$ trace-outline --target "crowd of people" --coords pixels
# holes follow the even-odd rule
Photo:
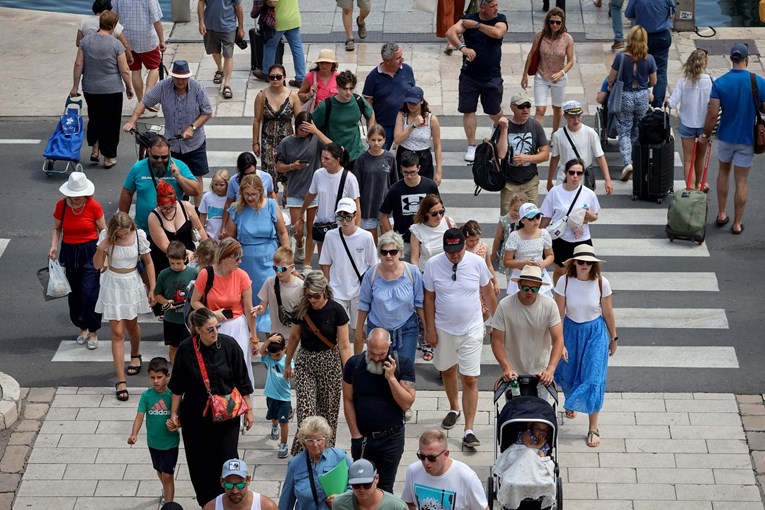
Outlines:
[[[416,357],[432,364],[442,380],[449,408],[440,425],[448,431],[463,418],[462,447],[477,448],[481,443],[474,430],[484,337],[508,382],[526,373],[537,377],[540,387],[557,384],[565,394],[565,417],[588,414],[587,447],[599,446],[598,416],[604,402],[608,358],[617,352],[618,338],[610,283],[603,275],[589,227],[602,213],[598,195],[585,184],[597,165],[605,194],[614,190],[598,133],[582,123],[583,104],[566,98],[566,78],[575,60],[575,44],[566,30],[564,2],[548,11],[525,60],[521,89],[503,104],[502,41],[509,25],[496,0],[478,0],[478,11],[459,17],[439,3],[439,33],[449,41],[445,53],[463,54],[458,93],[467,145],[465,161],[475,160],[478,100],[499,134],[496,146],[506,183],[499,196],[499,216],[492,245],[483,244],[481,225],[471,218],[451,217],[440,191],[444,169],[440,126],[397,43],[382,45],[382,62],[369,73],[358,95],[356,74],[339,68],[333,49],[323,49],[307,74],[302,61],[289,83],[284,65],[273,63],[274,45],[267,44],[262,77],[270,84],[255,97],[251,151],[240,153],[235,171],[215,170],[209,191],[203,192],[202,177],[209,173],[204,125],[213,115],[209,97],[184,60],[175,60],[168,78],[157,82],[157,62],[165,45],[153,0],[146,13],[124,0],[95,0],[92,16],[79,27],[72,96],[82,87],[90,112],[88,135],[92,161],[115,166],[123,92],[140,100],[123,129],[131,132],[145,111],[164,110],[166,136],[157,136],[127,174],[119,198],[119,211],[107,219],[95,197],[95,185],[81,172],[71,174],[55,207],[50,259],[60,259],[72,289],[67,300],[77,343],[96,350],[102,319],[110,322],[117,400],[129,400],[127,377],[139,374],[143,365],[138,315],[152,311],[161,318],[168,359],[155,358],[147,365],[152,388],[142,393],[129,443],[134,445],[145,418],[152,461],[168,502],[172,500],[180,431],[197,502],[205,508],[227,508],[245,501],[264,508],[406,508],[459,486],[453,508],[485,509],[488,503],[481,483],[470,467],[450,457],[443,431],[429,429],[419,437],[418,461],[408,467],[401,499],[391,494],[404,449],[406,422],[416,404]],[[671,1],[629,0],[625,13],[636,21],[624,41],[619,2],[611,0],[616,54],[598,100],[603,103],[617,80],[625,83],[616,120],[624,181],[630,178],[638,124],[650,104],[679,108],[686,175],[700,188],[700,156],[722,109],[719,127],[718,226],[729,223],[725,208],[732,162],[736,185],[733,233],[740,235],[754,140],[737,125],[732,112],[749,110],[748,47],[737,43],[730,52],[734,70],[713,83],[706,72],[706,51],[693,51],[671,96],[666,98],[668,23],[675,11]],[[279,459],[291,455],[278,504],[247,489],[252,478],[238,452],[239,430],[252,428],[257,410],[265,408]],[[199,29],[217,66],[214,79],[225,99],[231,98],[232,45],[243,36],[241,2],[199,1]],[[275,33],[287,37],[294,56],[302,57],[296,2],[278,2]],[[351,491],[331,493],[318,479],[345,462]],[[264,403],[254,398],[253,356],[260,356],[267,373]],[[346,30],[346,50],[353,51],[352,2],[338,1]],[[339,424],[352,436],[350,453],[334,446]],[[369,2],[359,2],[358,36],[365,39]],[[540,200],[538,166],[550,160],[546,195]],[[765,80],[757,76],[755,105],[765,110]],[[549,99],[552,107],[552,138],[542,128]],[[296,430],[289,447],[294,393]],[[695,168],[689,167],[695,139],[699,141]],[[506,276],[507,290],[503,297],[497,272]],[[124,363],[126,333],[130,343],[130,362]],[[139,66],[150,69],[145,88]],[[227,402],[222,411],[213,404],[216,396]],[[533,100],[525,91],[533,74]]]

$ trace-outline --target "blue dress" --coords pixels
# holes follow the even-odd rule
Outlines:
[[[241,243],[243,250],[243,259],[241,267],[248,275],[252,281],[252,295],[253,305],[257,305],[260,301],[257,295],[266,279],[273,274],[273,256],[279,245],[276,230],[276,223],[277,217],[276,202],[268,197],[266,206],[259,210],[251,207],[245,206],[241,212],[237,211],[235,206],[230,207],[228,211],[237,228],[237,240]],[[269,332],[271,327],[270,313],[265,313],[257,317],[257,331]]]

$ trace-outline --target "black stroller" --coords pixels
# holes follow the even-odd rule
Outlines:
[[[510,388],[510,382],[499,379],[495,385],[494,397],[495,411],[495,426],[496,440],[494,444],[494,455],[495,465],[498,458],[498,452],[502,453],[515,443],[520,433],[527,429],[530,423],[536,422],[548,425],[552,428],[552,434],[548,441],[550,446],[549,457],[552,467],[548,465],[549,471],[549,487],[551,491],[550,497],[528,498],[521,500],[519,506],[512,508],[502,507],[498,497],[503,481],[503,473],[495,471],[493,466],[488,481],[487,496],[490,510],[494,510],[494,501],[497,500],[502,510],[538,510],[543,509],[562,510],[563,506],[562,480],[559,475],[559,466],[557,461],[558,445],[557,409],[558,399],[557,389],[548,385],[547,390],[552,398],[553,404],[538,396],[537,391],[539,380],[538,376],[522,375],[518,377],[521,395],[513,397]],[[500,411],[500,402],[503,398],[506,402]],[[541,505],[546,501],[551,501],[552,504]]]

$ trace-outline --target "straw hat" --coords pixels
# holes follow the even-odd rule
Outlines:
[[[579,244],[574,249],[573,256],[565,261],[564,260],[564,264],[568,263],[575,260],[579,260],[593,262],[606,262],[602,260],[595,257],[594,247],[590,245],[586,244]]]
[[[523,268],[519,276],[511,278],[511,281],[516,282],[523,280],[531,281],[539,283],[542,285],[549,285],[549,283],[543,280],[542,269],[537,266],[527,265],[523,267]]]
[[[321,49],[318,58],[313,62],[317,64],[323,62],[337,64],[336,55],[334,50],[330,49]]]

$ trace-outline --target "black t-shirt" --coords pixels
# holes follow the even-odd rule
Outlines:
[[[333,300],[329,300],[323,308],[316,310],[309,306],[306,313],[319,331],[325,338],[335,345],[337,345],[337,327],[344,325],[349,323],[349,319],[345,311],[342,306]],[[313,333],[307,323],[302,318],[294,320],[295,324],[300,324],[301,338],[301,347],[306,350],[312,352],[322,352],[330,349],[319,337]]]
[[[517,166],[511,164],[513,155],[518,154],[529,154],[533,155],[538,153],[540,147],[548,145],[544,130],[541,125],[532,118],[522,125],[519,125],[511,121],[508,124],[508,148],[507,163],[505,167],[505,173],[506,181],[515,184],[524,184],[530,181],[538,172],[536,163],[529,163],[525,165]]]
[[[422,176],[420,182],[416,187],[411,187],[406,184],[404,180],[398,181],[390,188],[383,201],[379,209],[381,213],[391,215],[394,221],[393,230],[402,235],[404,242],[410,242],[410,232],[409,228],[413,224],[413,220],[419,206],[419,202],[428,194],[439,194],[438,188],[434,180]]]
[[[344,382],[353,386],[353,401],[356,414],[357,425],[362,435],[367,436],[374,432],[382,432],[403,424],[403,412],[394,399],[389,384],[383,375],[372,374],[367,370],[365,352],[351,357],[347,362],[344,369],[343,378]],[[398,381],[404,381],[415,382],[415,368],[412,360],[399,356]]]
[[[486,80],[501,76],[501,70],[500,65],[502,52],[501,48],[503,39],[498,39],[485,35],[477,29],[466,29],[463,34],[465,45],[476,52],[475,60],[469,62],[465,56],[463,56],[462,72],[475,80]],[[498,23],[504,23],[507,28],[508,23],[505,15],[500,13],[492,20],[481,20],[478,13],[464,15],[463,19],[478,21],[482,24],[494,26]]]
[[[248,374],[242,350],[234,339],[228,335],[218,334],[218,345],[206,346],[200,342],[200,350],[207,371],[212,393],[216,395],[227,395],[236,387],[243,396],[251,394],[253,390]],[[174,395],[183,395],[181,408],[181,422],[190,417],[196,420],[201,419],[203,411],[209,400],[191,338],[186,338],[180,345],[176,354],[172,376],[168,384],[169,388]],[[206,419],[211,419],[209,412]]]

